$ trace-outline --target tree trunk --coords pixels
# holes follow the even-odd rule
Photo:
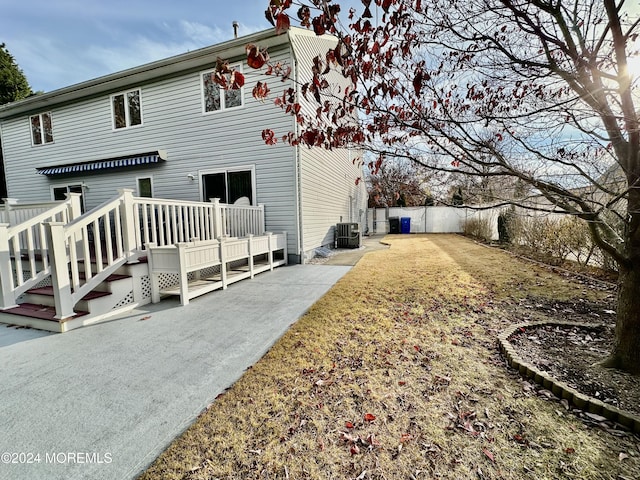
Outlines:
[[[617,368],[635,374],[640,374],[640,213],[640,193],[637,189],[631,188],[629,194],[627,205],[627,217],[628,221],[624,234],[625,256],[629,261],[618,263],[618,298],[614,344],[610,357],[602,362],[603,366]],[[633,185],[637,177],[628,178],[629,185]]]
[[[618,368],[634,374],[640,374],[640,265],[635,264],[632,268],[621,267],[619,270],[617,315],[613,350],[610,357],[603,362],[603,366]]]

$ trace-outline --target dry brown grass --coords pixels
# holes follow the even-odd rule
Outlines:
[[[427,236],[388,236],[391,249],[369,253],[285,334],[271,350],[164,452],[141,478],[146,479],[425,479],[595,479],[640,478],[640,455],[637,438],[617,436],[586,426],[559,405],[524,393],[521,379],[506,369],[496,350],[496,334],[506,325],[519,319],[512,315],[519,299],[529,295],[568,299],[583,295],[596,302],[604,294],[589,290],[537,267],[453,235]],[[367,422],[367,413],[376,417]],[[620,461],[620,452],[629,457]]]

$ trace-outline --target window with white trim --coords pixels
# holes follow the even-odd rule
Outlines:
[[[32,145],[40,145],[53,143],[52,118],[50,112],[35,115],[30,117],[30,121],[32,138]]]
[[[113,124],[113,129],[121,129],[142,125],[141,93],[140,89],[136,89],[129,91],[120,93],[111,96],[111,100]]]
[[[153,196],[153,186],[151,177],[137,177],[137,197],[152,198]]]
[[[203,201],[208,201],[213,198],[219,198],[221,203],[226,203],[233,204],[237,202],[254,205],[255,195],[254,169],[250,168],[246,169],[210,171],[201,173],[201,184]]]
[[[208,113],[231,108],[239,107],[243,105],[243,94],[244,88],[236,89],[230,89],[226,90],[221,88],[212,78],[213,70],[201,73],[201,80],[203,99],[203,112]],[[241,65],[238,64],[230,67],[241,72]]]

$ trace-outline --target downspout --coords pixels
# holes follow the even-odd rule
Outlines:
[[[300,145],[295,145],[295,189],[296,193],[295,197],[297,214],[296,219],[297,236],[296,243],[296,251],[300,259],[300,263],[305,263],[303,248],[303,202],[301,184],[302,186],[301,157],[301,152]],[[292,59],[292,68],[293,72],[292,76],[295,80],[296,95],[300,96],[298,74],[296,52],[293,43],[293,36],[290,29],[288,32]],[[299,135],[299,129],[298,122],[294,121],[295,136]]]

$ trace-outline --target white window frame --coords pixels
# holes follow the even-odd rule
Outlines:
[[[223,89],[220,89],[220,109],[208,111],[206,109],[204,75],[214,73],[215,70],[208,70],[200,72],[200,82],[201,106],[203,115],[215,114],[224,111],[239,109],[243,108],[245,105],[245,88],[244,86],[240,88],[240,105],[231,107],[226,107],[226,98]],[[229,66],[234,68],[241,73],[243,73],[242,63]]]
[[[50,145],[55,143],[53,132],[54,129],[53,124],[53,114],[49,111],[47,112],[43,112],[39,114],[29,116],[29,127],[31,135],[32,146],[36,147],[40,147],[46,145]],[[37,144],[34,137],[33,133],[32,118],[35,117],[39,117],[40,127],[40,137],[41,143]],[[48,115],[51,123],[51,135],[52,139],[50,142],[46,142],[46,138],[43,119],[43,115]]]
[[[112,130],[116,132],[127,130],[133,128],[138,128],[144,126],[143,103],[143,92],[141,86],[112,94],[109,99],[110,104]],[[128,97],[128,94],[137,90],[140,101],[140,124],[136,125],[131,125],[130,113]],[[116,118],[114,106],[114,98],[121,95],[124,97],[125,103],[125,127],[116,127]]]
[[[219,168],[199,170],[198,173],[199,196],[202,202],[209,202],[210,199],[204,199],[204,193],[202,177],[206,175],[214,174],[225,173],[225,181],[226,179],[226,175],[230,172],[251,171],[252,179],[252,206],[258,206],[257,198],[256,180],[255,165],[245,165],[243,166],[225,168]],[[228,188],[228,182],[227,184],[227,190]]]
[[[140,180],[149,179],[150,183],[151,191],[151,198],[155,197],[153,176],[151,175],[146,175],[144,176],[137,176],[136,179],[136,192],[138,197],[141,197],[140,192],[140,186],[139,182]]]

